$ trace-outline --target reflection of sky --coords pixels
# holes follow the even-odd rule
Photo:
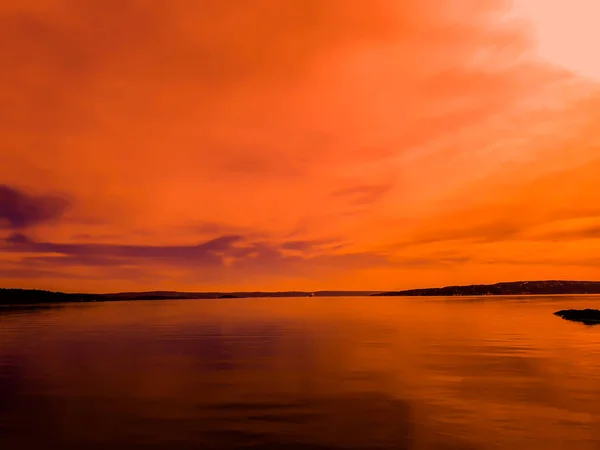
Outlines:
[[[22,389],[25,376],[26,367],[22,358],[14,354],[10,354],[0,353],[0,411],[6,411],[11,404],[13,399],[17,398],[19,390]]]
[[[0,398],[3,402],[4,426],[23,429],[26,420],[40,424],[40,434],[54,440],[72,435],[74,442],[101,433],[106,446],[116,439],[155,442],[158,449],[170,439],[203,439],[222,444],[229,439],[250,446],[272,442],[276,435],[285,440],[302,431],[306,444],[331,442],[331,449],[346,443],[363,445],[360,436],[400,442],[402,433],[413,436],[423,448],[467,448],[483,446],[492,434],[498,442],[520,450],[530,438],[547,445],[575,437],[572,429],[585,430],[575,438],[591,443],[600,439],[600,381],[597,368],[599,338],[592,329],[563,321],[551,314],[563,303],[578,307],[594,300],[494,301],[475,302],[429,301],[377,298],[378,308],[372,308],[373,299],[322,299],[262,301],[241,299],[224,306],[221,302],[136,302],[102,305],[76,305],[32,315],[4,315],[0,335]],[[344,430],[335,436],[328,426]]]
[[[43,339],[39,346],[27,348],[28,356],[8,353],[8,348],[3,348],[0,395],[4,408],[0,408],[0,416],[5,427],[0,437],[0,443],[17,443],[22,450],[50,443],[60,444],[62,448],[74,448],[89,439],[101,445],[123,445],[130,449],[142,444],[157,449],[186,448],[185,443],[208,444],[217,449],[247,448],[274,449],[354,448],[371,449],[392,445],[409,448],[414,437],[412,413],[409,404],[380,393],[362,394],[325,393],[303,388],[288,374],[303,371],[308,378],[327,377],[327,371],[310,362],[310,336],[303,336],[308,330],[291,331],[273,323],[261,322],[230,327],[227,333],[219,326],[200,326],[193,332],[189,329],[152,338],[148,333],[125,335],[125,330],[110,337],[110,342],[101,342],[97,334],[68,341],[64,332],[52,341]],[[37,427],[36,435],[26,434],[29,425]],[[10,351],[19,352],[16,345]]]

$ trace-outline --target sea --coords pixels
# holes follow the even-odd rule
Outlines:
[[[567,308],[600,308],[600,296],[518,296],[508,297],[338,297],[139,301],[47,305],[0,309],[0,450],[56,449],[121,450],[238,449],[335,450],[420,449],[465,450],[600,449],[600,327],[565,321],[552,313]]]

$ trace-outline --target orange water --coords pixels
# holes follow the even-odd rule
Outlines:
[[[600,329],[562,320],[551,313],[564,308],[600,307],[600,296],[574,297],[498,297],[479,299],[435,298],[328,298],[150,301],[84,304],[0,311],[0,449],[292,449],[600,449]]]

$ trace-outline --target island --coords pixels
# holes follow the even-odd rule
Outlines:
[[[600,294],[600,282],[594,281],[562,281],[555,280],[551,281],[529,281],[507,282],[485,285],[450,286],[438,288],[416,289],[375,293],[371,295],[375,296],[474,296],[497,295],[546,295],[569,294]]]
[[[592,309],[584,309],[582,310],[572,309],[556,311],[554,314],[566,320],[580,322],[587,325],[596,325],[600,324],[600,310]]]

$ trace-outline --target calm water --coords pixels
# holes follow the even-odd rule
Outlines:
[[[600,306],[600,296],[479,299],[359,298],[251,299],[101,303],[0,311],[0,449],[13,450],[47,448],[66,449],[432,449],[600,449],[600,326],[590,327],[565,321],[551,314],[559,308]]]

